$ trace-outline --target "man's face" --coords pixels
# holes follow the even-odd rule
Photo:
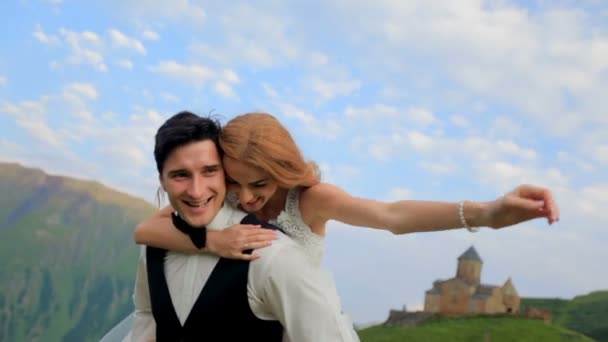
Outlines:
[[[215,144],[211,139],[188,144],[177,148],[170,153],[164,164],[162,174],[160,178],[161,184],[166,192],[173,208],[178,211],[186,222],[195,227],[205,226],[211,222],[222,206],[226,194],[225,178],[219,154]]]

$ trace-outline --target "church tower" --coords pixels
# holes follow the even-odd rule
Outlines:
[[[519,295],[514,286],[510,277],[508,279],[502,287],[502,293],[503,301],[507,313],[519,314],[520,310],[520,299]]]
[[[472,245],[469,249],[458,258],[458,264],[457,273],[456,277],[463,280],[472,285],[479,285],[480,281],[481,267],[483,262],[476,251]]]

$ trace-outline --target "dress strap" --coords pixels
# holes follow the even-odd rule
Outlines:
[[[299,206],[299,202],[301,187],[294,187],[289,189],[286,200],[285,211],[291,216],[301,219],[301,214]]]

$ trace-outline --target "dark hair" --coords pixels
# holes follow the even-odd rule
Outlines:
[[[183,111],[174,115],[165,122],[158,130],[155,137],[155,142],[154,155],[158,172],[162,175],[164,164],[170,153],[177,148],[188,144],[194,142],[209,140],[213,141],[217,148],[221,158],[223,153],[218,141],[221,130],[220,122],[210,118],[202,117],[187,111]]]

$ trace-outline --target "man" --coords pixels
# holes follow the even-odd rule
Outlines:
[[[254,261],[230,260],[207,254],[188,255],[149,247],[141,250],[134,297],[135,316],[131,339],[135,341],[234,341],[238,340],[265,341],[280,341],[284,338],[292,342],[357,341],[356,334],[333,303],[332,292],[327,286],[319,268],[314,266],[296,243],[280,233],[279,238],[269,247],[256,251],[262,257]],[[159,129],[156,136],[155,157],[161,184],[178,215],[173,217],[175,224],[195,236],[200,229],[219,230],[237,223],[256,224],[255,218],[224,204],[226,189],[218,142],[220,127],[215,121],[182,111],[167,120]]]

